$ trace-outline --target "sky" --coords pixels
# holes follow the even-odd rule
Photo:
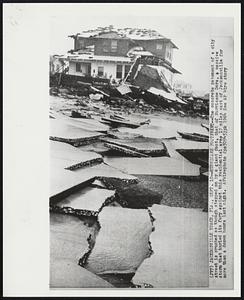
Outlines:
[[[170,17],[164,15],[160,16],[160,11],[155,15],[146,14],[146,9],[143,14],[137,15],[128,9],[127,13],[118,14],[118,8],[114,14],[104,6],[97,10],[84,8],[81,4],[80,6],[61,11],[57,11],[51,15],[50,28],[50,54],[66,54],[68,50],[73,49],[73,39],[67,36],[78,33],[88,29],[94,29],[99,26],[104,26],[113,25],[118,28],[130,27],[135,28],[144,28],[156,30],[164,36],[171,39],[175,43],[179,49],[174,50],[172,66],[182,73],[182,75],[176,75],[175,79],[182,80],[187,83],[190,83],[195,91],[209,92],[209,69],[210,37],[220,35],[233,36],[233,19],[221,17]]]

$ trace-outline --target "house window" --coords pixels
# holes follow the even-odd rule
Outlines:
[[[117,52],[117,40],[112,40],[111,43],[111,51],[113,52]]]
[[[84,40],[79,40],[79,49],[83,49],[85,47],[85,43]]]
[[[125,71],[124,78],[125,76],[125,79],[128,74],[130,70],[131,65],[130,67],[130,65],[125,65]]]
[[[120,65],[117,65],[116,72],[116,78],[121,79],[122,77],[122,67],[124,66]]]
[[[103,43],[103,52],[109,52],[109,42],[105,40]]]
[[[104,67],[102,66],[98,66],[98,76],[101,77],[104,75]]]
[[[163,49],[162,44],[156,44],[156,50],[162,50]]]
[[[81,72],[81,63],[76,63],[76,72]]]

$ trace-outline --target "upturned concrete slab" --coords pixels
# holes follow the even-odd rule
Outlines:
[[[64,142],[76,145],[80,145],[89,143],[90,142],[98,140],[98,138],[104,135],[98,132],[92,131],[91,131],[74,126],[67,123],[63,120],[59,119],[49,119],[50,129],[50,139],[53,140]]]
[[[137,137],[133,138],[118,139],[106,138],[101,138],[104,142],[127,148],[133,151],[139,152],[146,155],[166,155],[167,151],[167,150],[162,141],[158,139],[149,138],[141,137]]]
[[[102,156],[93,152],[83,151],[69,144],[61,142],[51,141],[51,139],[49,143],[50,147],[50,155],[51,159],[61,160],[60,161],[60,165],[61,165],[63,161],[63,167],[66,169],[71,169],[79,168],[101,163],[103,160]]]
[[[195,288],[208,287],[208,218],[207,214],[198,209],[194,209],[178,208],[159,205],[153,205],[150,209],[153,216],[157,220],[154,221],[155,231],[151,234],[150,239],[154,253],[151,257],[145,260],[137,271],[133,279],[134,284],[149,283],[155,288]]]
[[[134,273],[146,257],[150,256],[149,237],[152,231],[152,226],[149,214],[146,209],[131,209],[116,207],[105,207],[101,212],[98,217],[101,228],[97,237],[95,245],[88,259],[86,268],[96,274],[119,273]]]
[[[137,177],[127,174],[107,165],[103,163],[102,164],[87,168],[77,169],[73,171],[63,169],[63,161],[56,159],[51,159],[50,164],[50,200],[55,202],[67,196],[76,191],[85,187],[91,183],[96,179],[107,178],[115,178],[132,183],[137,182]]]
[[[114,196],[115,192],[114,190],[110,190],[98,188],[87,187],[78,192],[74,193],[67,197],[63,200],[59,202],[58,202],[57,206],[62,207],[60,208],[66,207],[70,207],[78,211],[86,211],[94,213],[98,213],[106,203],[112,196]]]

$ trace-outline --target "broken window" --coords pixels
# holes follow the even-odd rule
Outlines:
[[[104,75],[104,67],[102,66],[98,66],[98,76],[101,77]]]
[[[156,50],[162,50],[163,46],[162,48],[162,44],[156,44]]]
[[[81,72],[81,63],[76,63],[76,72]]]
[[[117,65],[116,72],[116,78],[121,79],[122,77],[122,67],[124,66],[120,65]]]
[[[130,70],[131,65],[130,67],[130,65],[125,65],[125,71],[124,78],[125,76],[125,79],[128,74]]]
[[[117,52],[117,40],[112,40],[111,43],[111,51],[113,52]]]

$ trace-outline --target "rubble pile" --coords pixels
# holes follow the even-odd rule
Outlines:
[[[91,118],[89,113],[99,108],[93,103],[101,103],[112,111],[121,111],[128,114],[135,113],[152,114],[158,112],[163,112],[167,114],[180,116],[181,117],[190,116],[193,118],[197,118],[208,119],[208,107],[198,99],[195,100],[197,101],[198,105],[194,105],[194,101],[186,99],[181,99],[171,92],[167,93],[163,90],[152,87],[146,90],[129,84],[123,84],[116,86],[109,85],[98,89],[93,87],[92,85],[82,85],[78,88],[73,87],[61,88],[54,87],[50,88],[50,95],[68,100],[70,102],[69,107],[73,108],[71,115],[72,117],[83,118]],[[153,85],[147,80],[145,81],[151,86]],[[65,112],[65,107],[63,107],[61,111]],[[126,92],[124,92],[125,87],[127,88]],[[145,85],[144,80],[142,85]]]

